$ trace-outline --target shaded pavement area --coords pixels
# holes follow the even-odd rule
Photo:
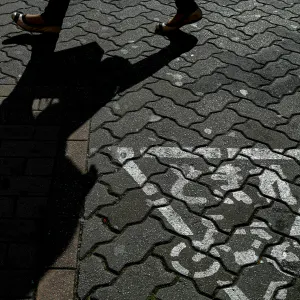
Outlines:
[[[1,4],[0,96],[0,299],[41,299],[179,300],[183,299],[256,300],[260,299],[293,300],[300,298],[300,150],[299,146],[300,132],[300,43],[299,22],[300,6],[296,0],[231,0],[197,1],[203,12],[203,21],[187,27],[177,35],[166,38],[153,34],[154,22],[166,20],[176,12],[173,1],[101,0],[72,0],[60,35],[31,35],[19,31],[10,21],[10,14],[15,10],[41,12],[47,3],[35,0],[20,1],[8,0]]]

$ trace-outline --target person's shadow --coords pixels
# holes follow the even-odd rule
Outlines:
[[[26,297],[37,285],[44,273],[64,251],[72,239],[80,216],[83,209],[85,197],[97,179],[97,171],[93,166],[87,173],[80,170],[65,154],[68,138],[118,93],[146,79],[181,54],[190,50],[197,44],[197,38],[180,31],[170,39],[169,46],[135,64],[131,64],[128,60],[118,57],[110,57],[101,62],[103,51],[97,42],[58,52],[54,52],[58,36],[54,35],[42,35],[34,36],[25,34],[6,40],[5,44],[32,44],[32,56],[22,77],[12,92],[2,103],[0,107],[0,177],[0,206],[0,245],[0,265],[1,299],[18,299]],[[32,110],[34,99],[57,99],[38,114],[34,114]],[[12,206],[11,212],[6,206]]]

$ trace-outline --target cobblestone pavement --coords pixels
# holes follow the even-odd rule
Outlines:
[[[15,10],[40,11],[47,4],[43,1],[31,0],[21,1],[5,0],[1,7],[0,90],[1,94],[0,159],[0,273],[3,299],[44,299],[179,300],[183,299],[256,300],[295,300],[300,298],[300,146],[300,71],[300,5],[298,0],[230,0],[198,1],[205,15],[201,22],[186,27],[179,38],[170,40],[153,34],[154,22],[167,20],[176,11],[172,0],[101,0],[72,1],[54,54],[50,55],[57,41],[23,34],[11,24],[9,14]]]

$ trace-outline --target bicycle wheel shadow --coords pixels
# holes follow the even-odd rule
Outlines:
[[[8,97],[0,105],[0,167],[0,217],[0,277],[2,289],[1,296],[10,299],[31,297],[39,281],[47,269],[55,264],[73,239],[84,204],[84,199],[97,180],[97,170],[93,167],[86,171],[84,163],[74,161],[68,157],[68,139],[75,132],[119,92],[123,91],[147,78],[184,52],[191,50],[197,44],[197,38],[179,31],[176,36],[170,37],[170,45],[135,64],[131,64],[128,60],[118,57],[108,58],[102,61],[103,51],[97,43],[92,43],[72,49],[54,52],[59,35],[42,35],[34,36],[25,34],[6,40],[5,44],[32,44],[32,56],[20,80]],[[48,106],[42,107],[38,113],[33,111],[36,99],[48,99]]]

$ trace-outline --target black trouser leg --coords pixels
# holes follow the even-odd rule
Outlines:
[[[179,13],[185,13],[183,14],[190,13],[191,13],[197,10],[198,6],[194,0],[175,0],[176,5]]]
[[[42,16],[45,21],[46,22],[52,25],[62,25],[63,21],[64,18],[69,5],[70,0],[49,0],[49,2],[45,10],[43,14],[42,12]]]

